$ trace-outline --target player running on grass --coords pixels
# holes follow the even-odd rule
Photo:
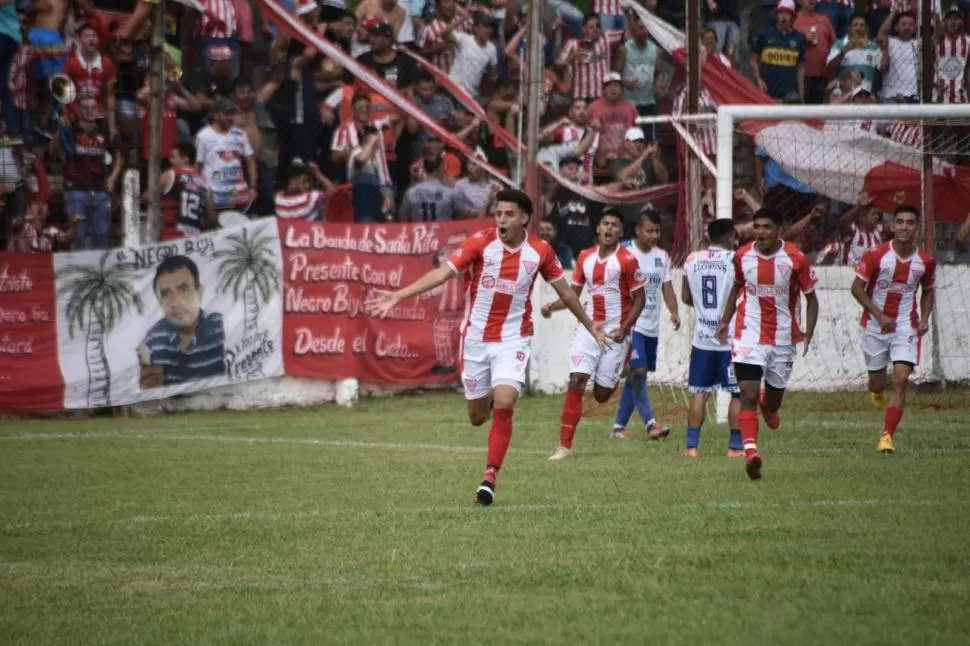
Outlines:
[[[598,403],[605,403],[610,398],[618,381],[628,353],[630,333],[644,306],[643,279],[637,260],[627,248],[618,245],[624,224],[622,214],[614,209],[607,209],[602,214],[596,228],[598,244],[581,252],[575,266],[572,279],[573,290],[578,298],[585,286],[590,295],[589,312],[594,322],[603,326],[613,343],[609,348],[602,348],[586,329],[577,326],[571,345],[571,373],[562,411],[560,433],[560,444],[549,460],[561,460],[572,457],[572,441],[583,412],[583,398],[590,376],[594,379],[593,396]],[[541,307],[541,315],[548,318],[552,312],[565,308],[565,302],[561,299]]]
[[[556,254],[546,242],[528,235],[525,228],[533,212],[532,202],[524,192],[504,189],[496,195],[495,227],[480,231],[462,243],[448,261],[405,287],[394,292],[376,291],[365,300],[367,314],[384,318],[401,302],[423,293],[467,272],[468,295],[465,319],[463,323],[462,377],[470,422],[478,427],[488,420],[492,409],[485,474],[474,498],[479,505],[490,505],[494,501],[497,476],[511,440],[513,409],[524,384],[532,334],[531,293],[538,274],[549,282],[569,309],[589,332],[596,344],[605,348],[607,344],[602,325],[594,324],[567,283]]]
[[[757,448],[759,406],[766,425],[777,430],[781,421],[778,413],[789,381],[796,353],[795,344],[804,341],[804,355],[808,352],[818,317],[818,300],[814,290],[818,280],[807,259],[795,246],[780,239],[781,214],[771,208],[762,208],[755,214],[753,222],[754,241],[741,247],[734,255],[735,281],[714,337],[724,344],[733,318],[732,360],[741,395],[739,419],[747,475],[753,480],[761,479],[762,461]],[[800,292],[805,294],[807,319],[805,335],[801,332],[795,312]],[[764,392],[760,391],[764,379]]]
[[[613,439],[624,439],[630,436],[626,430],[635,408],[644,422],[648,439],[658,440],[670,434],[670,428],[658,424],[650,404],[646,373],[656,371],[658,340],[660,328],[660,299],[661,295],[670,314],[674,330],[678,330],[681,323],[679,316],[677,298],[672,284],[670,256],[659,245],[661,230],[659,215],[648,205],[639,214],[635,240],[623,243],[638,261],[645,281],[644,290],[645,303],[642,313],[636,323],[631,342],[632,349],[629,361],[629,372],[621,396],[612,433]]]
[[[732,219],[717,219],[708,224],[708,237],[711,244],[708,249],[692,253],[685,262],[682,289],[682,299],[685,305],[693,308],[694,328],[689,368],[688,385],[692,394],[687,421],[686,447],[682,454],[686,457],[697,457],[701,428],[705,420],[706,404],[710,393],[718,386],[732,395],[728,416],[730,431],[727,454],[730,458],[743,456],[740,430],[738,424],[740,393],[731,363],[731,351],[728,345],[720,343],[715,337],[715,331],[719,324],[735,280],[734,257],[735,230]]]
[[[902,417],[909,377],[920,358],[921,337],[929,330],[929,318],[934,306],[935,260],[915,243],[920,217],[914,207],[902,204],[896,208],[892,222],[893,240],[876,246],[865,252],[856,267],[856,277],[851,288],[852,294],[863,307],[861,343],[869,377],[869,390],[874,402],[883,403],[887,379],[886,368],[892,363],[892,387],[884,417],[883,433],[877,445],[877,451],[887,453],[895,452],[893,436]],[[920,297],[917,310],[917,295],[919,290]]]

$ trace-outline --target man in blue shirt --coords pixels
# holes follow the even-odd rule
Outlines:
[[[151,327],[138,349],[141,366],[141,388],[176,385],[189,381],[226,376],[224,359],[225,334],[222,315],[217,313],[206,314],[201,308],[202,289],[197,265],[187,256],[170,256],[157,266],[153,287],[165,317]]]
[[[794,30],[793,26],[795,9],[793,0],[780,0],[775,10],[775,25],[763,29],[757,36],[751,59],[751,66],[755,73],[756,84],[771,97],[780,101],[797,97],[800,102],[804,101],[804,61],[806,42],[804,35]]]

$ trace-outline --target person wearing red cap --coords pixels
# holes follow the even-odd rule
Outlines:
[[[757,85],[772,98],[781,101],[792,95],[797,96],[800,101],[804,101],[804,65],[806,42],[804,35],[794,30],[793,26],[795,10],[794,0],[780,0],[774,12],[774,24],[762,30],[757,36],[751,57],[751,65]]]

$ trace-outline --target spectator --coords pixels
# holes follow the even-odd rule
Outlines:
[[[780,211],[789,222],[799,219],[813,207],[816,199],[813,190],[807,185],[795,179],[777,162],[768,156],[767,152],[759,147],[755,147],[755,186],[757,195],[763,198],[765,207],[771,207]]]
[[[80,29],[78,33],[80,45],[78,52],[65,63],[64,72],[74,82],[77,94],[89,94],[98,100],[98,119],[107,118],[108,132],[113,141],[118,135],[115,87],[117,80],[115,65],[110,57],[101,55],[98,31],[93,25],[85,24]]]
[[[581,161],[581,181],[586,182],[592,180],[594,161],[599,141],[599,131],[588,127],[589,120],[588,103],[581,98],[573,101],[566,116],[543,128],[538,135],[539,144],[550,144],[541,148],[537,154],[537,161],[553,168],[558,168],[562,159],[569,157],[579,157]],[[588,133],[593,137],[580,151],[580,146],[587,138]]]
[[[172,167],[162,173],[159,179],[162,217],[161,240],[168,240],[197,236],[206,228],[211,228],[217,225],[215,209],[211,193],[204,179],[192,165],[196,152],[192,144],[181,144],[173,148],[168,157]]]
[[[285,219],[297,219],[313,221],[325,219],[324,209],[327,197],[333,187],[329,180],[323,175],[315,162],[304,163],[298,159],[294,159],[290,166],[286,188],[275,195],[275,213],[277,217]],[[312,188],[311,176],[323,187],[323,191]]]
[[[609,32],[623,32],[626,28],[626,22],[620,0],[592,0],[592,10],[599,18],[601,24],[604,31]]]
[[[668,183],[669,178],[668,172],[659,158],[659,146],[655,143],[647,143],[641,129],[637,127],[631,127],[625,134],[625,156],[613,160],[610,168],[612,176],[619,182],[624,183],[629,189],[636,189]]]
[[[246,133],[234,124],[237,110],[232,101],[220,96],[214,103],[211,115],[211,123],[200,131],[196,137],[197,158],[195,164],[210,186],[216,211],[235,210],[246,210],[257,198],[258,173],[254,151]]]
[[[818,0],[816,6],[817,12],[828,19],[833,29],[837,39],[844,38],[848,32],[849,24],[855,12],[854,0]]]
[[[806,44],[804,36],[792,28],[795,10],[793,0],[780,0],[774,12],[775,25],[764,28],[757,37],[751,60],[757,85],[772,98],[782,101],[793,95],[804,102],[804,64]]]
[[[14,103],[11,85],[8,81],[11,77],[11,67],[18,52],[23,44],[22,29],[17,16],[13,0],[5,0],[0,6],[0,105],[2,105],[2,116],[6,132],[14,136],[21,134],[22,123],[17,114],[17,108]]]
[[[412,43],[414,39],[414,32],[413,25],[407,11],[395,0],[364,0],[357,6],[356,15],[361,24],[368,18],[377,18],[389,24],[391,31],[390,36],[402,44]]]
[[[63,71],[66,48],[61,32],[65,20],[68,0],[49,0],[36,4],[36,13],[34,19],[34,25],[28,32],[28,40],[38,54],[37,73],[37,78],[45,84],[55,75]],[[10,36],[10,32],[7,28],[3,33]]]
[[[220,46],[229,49],[229,79],[234,80],[238,77],[240,70],[240,46],[238,38],[238,27],[233,0],[200,0],[206,11],[202,13],[199,19],[199,29],[201,36],[199,43],[203,53],[202,58],[203,68],[208,66],[208,55],[213,51],[220,51],[212,48]]]
[[[635,125],[638,115],[634,104],[623,97],[622,78],[618,73],[610,73],[604,80],[603,97],[593,102],[589,108],[589,118],[592,124],[598,124],[601,131],[596,156],[596,168],[600,175],[605,175],[604,171],[611,161],[623,155],[625,150],[625,136],[628,130]],[[608,176],[607,181],[612,179]]]
[[[423,163],[426,179],[410,188],[405,192],[401,208],[399,212],[399,220],[406,222],[414,221],[429,222],[454,220],[455,216],[455,207],[456,197],[455,190],[450,186],[442,182],[444,163],[441,155],[435,156],[426,156]]]
[[[501,188],[499,184],[489,178],[488,173],[480,164],[468,162],[468,176],[458,180],[454,187],[456,215],[460,218],[470,218],[487,217],[492,203],[496,194]],[[476,159],[484,161],[486,156],[479,150],[475,154]]]
[[[544,218],[539,222],[538,234],[539,238],[545,241],[552,247],[564,269],[572,269],[575,261],[573,253],[569,246],[558,241],[555,222],[549,218]]]
[[[832,26],[827,18],[816,11],[816,0],[800,0],[801,10],[794,21],[794,28],[805,37],[806,44],[804,64],[805,84],[805,102],[811,104],[824,104],[829,76],[827,62],[829,52],[835,43],[836,37]]]
[[[469,33],[471,25],[468,15],[463,10],[460,14],[456,9],[457,5],[456,0],[437,0],[434,19],[422,29],[419,35],[418,46],[422,53],[434,66],[447,74],[450,70],[455,59],[456,39],[446,39],[445,34],[460,33]]]
[[[942,32],[936,36],[936,48],[934,87],[933,99],[935,103],[955,104],[967,102],[966,84],[970,76],[970,70],[967,65],[970,48],[970,37],[966,34],[963,14],[957,7],[951,7],[944,15]]]
[[[714,31],[718,45],[717,53],[722,53],[734,62],[740,40],[740,23],[739,0],[703,0],[702,5],[702,18],[706,26]]]
[[[332,158],[335,163],[347,163],[347,174],[352,186],[351,195],[356,222],[375,222],[381,220],[385,213],[393,213],[393,189],[384,150],[384,140],[380,131],[392,125],[389,117],[373,120],[370,97],[365,94],[357,94],[353,100],[353,120],[343,123],[335,132],[331,149]]]
[[[632,20],[630,24],[630,38],[625,41],[624,46],[625,51],[621,73],[625,97],[632,102],[640,116],[655,116],[657,112],[655,90],[656,69],[658,58],[658,48],[648,37],[649,33],[645,25],[640,20]],[[655,126],[651,124],[644,126],[644,132],[650,141],[656,141]]]
[[[839,77],[843,76],[846,72],[857,71],[862,75],[863,79],[874,85],[876,81],[877,71],[883,70],[883,61],[882,50],[876,42],[869,39],[865,15],[855,15],[850,23],[848,36],[837,41],[828,55],[828,67],[830,74]]]
[[[565,74],[573,99],[595,100],[602,96],[604,80],[612,70],[622,68],[622,59],[614,59],[613,50],[622,40],[622,32],[603,33],[598,16],[592,14],[587,16],[583,24],[583,33],[581,38],[567,41],[561,52],[556,66]]]
[[[545,216],[553,221],[564,243],[570,248],[575,256],[595,243],[596,238],[592,224],[596,219],[603,204],[587,200],[567,187],[551,182],[545,194],[544,205]],[[579,181],[580,161],[577,157],[568,157],[561,160],[558,172],[565,178],[573,182]]]
[[[13,223],[10,240],[7,247],[8,251],[27,253],[29,252],[46,253],[69,250],[77,228],[83,220],[83,216],[77,215],[72,217],[69,228],[63,231],[57,227],[47,225],[49,211],[47,202],[34,201],[27,208],[26,215]]]
[[[123,160],[120,151],[111,148],[102,124],[97,121],[97,99],[90,95],[80,95],[77,100],[77,114],[75,122],[62,126],[62,132],[52,138],[50,145],[52,155],[64,160],[65,205],[70,216],[84,216],[77,225],[74,250],[83,250],[86,246],[89,228],[94,249],[107,249],[111,212],[111,195],[114,191],[122,170]],[[112,165],[109,171],[108,158]]]
[[[886,65],[880,96],[882,103],[915,103],[919,101],[918,88],[919,71],[918,67],[919,53],[919,42],[916,38],[916,14],[912,12],[900,12],[895,7],[879,29],[877,40],[883,48],[883,57]],[[890,35],[894,27],[896,35]]]
[[[476,13],[473,17],[473,35],[446,29],[442,36],[446,41],[455,43],[455,56],[449,76],[452,82],[467,92],[474,99],[478,101],[482,93],[483,80],[493,84],[497,79],[496,67],[498,63],[496,46],[491,41],[494,31],[493,23],[490,17],[482,13]]]
[[[427,74],[422,74],[415,88],[413,101],[428,117],[441,124],[446,124],[452,122],[454,115],[454,104],[448,95],[439,91],[434,78]],[[420,154],[423,150],[423,141],[421,147],[415,151]]]

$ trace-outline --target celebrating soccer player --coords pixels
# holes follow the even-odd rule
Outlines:
[[[755,214],[753,222],[754,241],[743,246],[734,254],[735,280],[715,335],[720,343],[725,343],[729,326],[733,320],[732,360],[741,395],[739,419],[747,475],[753,480],[761,479],[762,461],[757,448],[759,406],[768,428],[777,429],[780,424],[779,410],[789,381],[796,353],[795,344],[804,341],[804,354],[808,352],[818,317],[818,299],[814,291],[817,279],[806,257],[792,244],[779,239],[782,215],[771,208],[762,208]],[[795,313],[800,291],[805,294],[807,305],[806,332],[802,335]],[[761,395],[762,379],[765,391]]]
[[[642,313],[636,323],[632,338],[632,350],[629,362],[629,372],[621,396],[612,434],[613,439],[624,439],[629,436],[626,429],[635,408],[644,422],[648,439],[658,440],[669,435],[671,428],[658,424],[651,407],[647,385],[647,373],[656,371],[660,323],[660,296],[671,314],[671,321],[676,331],[680,326],[677,299],[672,283],[669,255],[659,245],[661,231],[659,215],[648,205],[640,212],[635,239],[623,244],[637,260],[645,281],[644,290],[645,303]]]
[[[738,457],[743,455],[740,429],[738,425],[740,394],[731,363],[731,348],[715,339],[715,330],[719,324],[735,280],[734,257],[735,231],[732,219],[715,219],[708,226],[709,249],[692,253],[685,262],[682,290],[682,301],[693,310],[694,328],[688,378],[688,385],[692,396],[689,409],[685,451],[681,454],[687,457],[697,457],[701,428],[705,420],[706,402],[715,385],[732,394],[728,415],[730,431],[727,456]]]
[[[583,398],[590,376],[594,379],[593,396],[598,403],[605,403],[611,396],[619,379],[628,351],[629,334],[644,307],[643,280],[637,260],[627,248],[618,246],[623,227],[623,215],[615,209],[607,209],[602,214],[596,229],[598,244],[581,252],[575,266],[572,282],[577,299],[585,285],[590,293],[590,315],[595,323],[602,324],[613,342],[610,347],[603,349],[585,328],[577,327],[571,346],[571,373],[562,411],[560,433],[560,444],[549,460],[562,460],[572,456],[572,441],[582,415]],[[548,318],[552,312],[563,309],[566,305],[561,299],[542,307],[541,314]]]
[[[532,201],[524,192],[504,189],[496,195],[495,227],[480,231],[465,241],[444,265],[434,269],[404,288],[394,292],[375,291],[365,302],[366,311],[373,316],[386,317],[401,302],[430,290],[468,271],[469,292],[466,318],[463,324],[462,376],[471,424],[478,426],[485,424],[493,407],[484,478],[476,492],[475,501],[488,506],[494,501],[497,474],[501,467],[511,439],[513,409],[524,384],[533,328],[530,303],[532,288],[539,273],[548,282],[600,347],[608,345],[602,325],[592,323],[575,293],[567,284],[555,252],[545,241],[528,236],[525,228],[533,212]]]
[[[883,406],[887,367],[892,363],[892,388],[885,412],[883,433],[877,445],[877,451],[887,453],[895,452],[894,435],[903,413],[909,376],[919,362],[921,338],[929,330],[929,320],[934,304],[935,260],[915,243],[920,216],[914,207],[903,204],[896,208],[892,223],[894,240],[874,246],[863,255],[856,268],[856,276],[851,289],[853,297],[862,305],[862,347],[868,373],[870,395],[876,405]],[[916,298],[919,290],[920,296],[918,311]]]

